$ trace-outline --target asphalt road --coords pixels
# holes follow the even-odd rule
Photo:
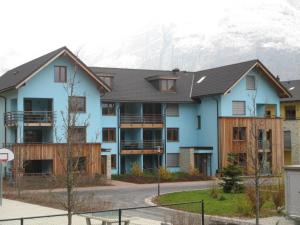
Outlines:
[[[88,189],[83,189],[79,190],[79,195],[90,195],[92,194],[99,199],[106,201],[111,202],[114,208],[120,208],[135,207],[146,206],[149,204],[145,203],[145,199],[153,196],[157,195],[157,184],[153,184],[133,185],[134,184],[127,185],[121,184],[121,185],[109,187],[104,187]],[[161,184],[161,194],[172,192],[184,191],[209,188],[211,185],[211,181],[200,181],[198,182],[191,182],[169,183]],[[160,220],[162,221],[167,215],[171,211],[158,208],[153,208],[149,209],[143,209],[123,211],[122,215],[126,216],[137,216],[152,219]],[[196,199],[194,201],[199,201],[202,199]]]

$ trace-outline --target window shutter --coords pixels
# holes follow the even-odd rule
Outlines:
[[[179,153],[168,153],[167,156],[167,167],[179,167]]]
[[[255,76],[247,76],[246,79],[246,83],[248,91],[249,90],[255,90],[256,86],[255,88]]]
[[[177,116],[179,115],[179,111],[178,104],[167,104],[167,107],[166,112],[167,116]]]
[[[232,104],[232,109],[233,115],[243,115],[247,114],[245,112],[245,101],[233,101]]]
[[[291,131],[284,131],[284,148],[287,149],[291,149]]]

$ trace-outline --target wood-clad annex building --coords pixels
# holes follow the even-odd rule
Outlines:
[[[65,176],[67,169],[66,170],[67,160],[67,152],[68,144],[53,143],[51,144],[14,144],[12,148],[15,156],[15,159],[13,163],[13,167],[14,171],[17,171],[22,174],[42,174],[58,176]],[[84,175],[89,176],[94,176],[97,174],[101,174],[101,147],[100,143],[83,143],[81,144],[72,144],[71,147],[72,157],[74,166],[74,170]]]
[[[220,125],[220,152],[221,166],[223,167],[228,164],[228,155],[233,153],[236,158],[236,162],[242,166],[245,174],[251,174],[254,168],[255,158],[256,156],[259,161],[260,166],[264,164],[264,171],[261,173],[270,174],[279,174],[284,164],[283,140],[282,135],[283,131],[281,118],[238,118],[224,117],[219,119]]]

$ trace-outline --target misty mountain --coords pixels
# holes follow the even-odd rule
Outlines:
[[[114,50],[102,55],[94,61],[99,65],[123,67],[155,69],[165,69],[169,70],[176,67],[182,70],[192,71],[224,65],[257,58],[263,62],[275,75],[279,75],[282,80],[295,79],[300,79],[300,1],[296,0],[289,0],[271,5],[265,5],[263,4],[256,8],[254,13],[248,8],[237,13],[228,9],[217,25],[217,30],[212,34],[207,34],[202,31],[201,27],[197,27],[197,21],[187,25],[195,28],[184,30],[186,24],[182,22],[171,23],[166,25],[154,25],[146,28]]]

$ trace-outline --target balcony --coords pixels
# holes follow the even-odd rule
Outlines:
[[[5,127],[6,126],[10,127],[17,126],[19,122],[23,122],[24,127],[25,126],[30,126],[34,127],[39,126],[53,126],[54,121],[55,117],[55,113],[52,111],[15,111],[11,112],[8,112],[4,114]]]
[[[264,152],[269,152],[271,149],[271,142],[267,140],[267,141],[258,140],[258,151],[261,152],[266,151]]]
[[[163,128],[163,115],[159,114],[155,114],[139,115],[132,115],[124,114],[120,116],[120,123],[121,123],[120,127],[123,128]]]
[[[121,154],[157,154],[158,152],[158,147],[160,147],[161,151],[160,153],[162,154],[163,153],[164,145],[164,141],[162,140],[149,141],[147,140],[142,141],[130,140],[125,140],[121,141]]]
[[[296,117],[295,115],[286,115],[284,119],[287,120],[300,120],[300,117]]]

